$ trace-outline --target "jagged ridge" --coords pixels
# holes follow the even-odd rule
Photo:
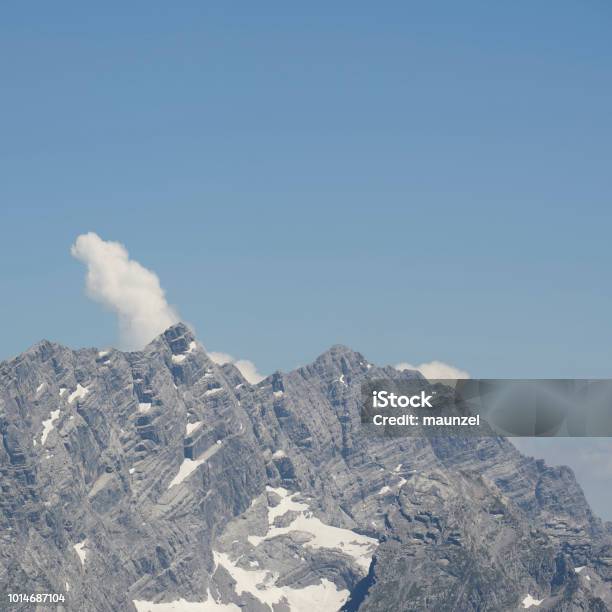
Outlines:
[[[0,583],[5,591],[65,592],[72,610],[133,610],[133,601],[187,600],[259,610],[273,600],[293,602],[325,592],[333,602],[355,594],[348,606],[365,610],[413,609],[516,610],[527,594],[558,610],[589,609],[609,605],[612,554],[609,533],[591,512],[571,472],[523,457],[505,440],[408,439],[394,440],[365,437],[359,421],[360,384],[370,377],[414,375],[372,365],[360,354],[337,344],[309,365],[288,373],[276,372],[257,385],[250,385],[233,365],[215,366],[186,326],[178,323],[139,352],[77,350],[42,341],[15,359],[0,364],[0,469],[3,477],[0,498]],[[328,538],[345,532],[318,527],[319,523],[378,543],[368,554],[375,559],[369,570],[343,547],[315,547],[290,525],[324,530]],[[266,569],[276,574],[265,589],[247,588],[239,581]],[[268,523],[270,511],[292,494],[298,507]],[[76,550],[87,552],[83,563]]]

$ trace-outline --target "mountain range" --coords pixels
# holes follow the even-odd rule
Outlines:
[[[392,438],[374,435],[360,421],[361,384],[375,378],[409,379],[419,373],[374,365],[358,352],[336,345],[309,365],[250,384],[233,364],[214,364],[187,326],[177,323],[139,352],[69,348],[43,340],[17,358],[0,363],[0,595],[0,610],[43,610],[168,612],[261,611],[409,611],[612,610],[612,525],[595,517],[571,471],[524,456],[505,438]],[[62,593],[63,604],[8,603],[8,593]]]

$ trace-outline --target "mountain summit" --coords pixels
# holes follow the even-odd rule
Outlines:
[[[43,341],[15,359],[0,364],[0,473],[0,586],[3,592],[62,593],[66,602],[52,609],[104,611],[280,611],[293,610],[516,610],[528,608],[563,610],[608,610],[612,605],[612,538],[593,514],[571,472],[523,456],[505,439],[378,438],[365,434],[359,420],[360,383],[375,377],[417,375],[376,366],[344,346],[334,346],[310,364],[288,373],[278,372],[251,386],[233,365],[216,366],[185,324],[174,325],[139,352],[76,350]],[[32,610],[27,603],[10,609]]]

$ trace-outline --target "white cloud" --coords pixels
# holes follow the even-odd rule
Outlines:
[[[175,323],[179,322],[179,315],[167,302],[158,277],[155,273],[130,258],[126,247],[118,242],[106,241],[93,232],[79,235],[71,249],[71,255],[87,266],[86,290],[89,297],[117,314],[118,319],[121,347],[128,350],[138,350]],[[254,384],[264,379],[251,361],[242,359],[236,360],[229,354],[218,352],[209,352],[209,356],[216,364],[233,363],[248,382]]]
[[[209,357],[215,364],[220,365],[233,362],[234,358],[230,355],[226,353],[220,352],[216,352],[212,351],[207,353]]]
[[[237,368],[248,382],[254,385],[264,379],[264,376],[260,374],[257,370],[255,365],[252,361],[248,360],[241,359],[234,362],[235,367]]]
[[[266,378],[258,372],[256,366],[252,361],[243,359],[236,360],[229,354],[221,352],[208,352],[208,355],[213,362],[220,365],[231,363],[236,367],[247,381],[252,384],[255,384]]]
[[[178,314],[167,302],[157,275],[129,257],[127,249],[121,243],[102,240],[94,231],[78,236],[71,250],[72,256],[87,265],[86,286],[87,296],[116,313],[118,318],[121,347],[130,350],[138,350],[169,327],[179,321]]]
[[[434,361],[429,362],[418,365],[412,365],[406,362],[400,363],[393,367],[398,370],[418,370],[426,378],[430,380],[435,379],[463,379],[470,378],[469,373],[443,362],[434,360]]]

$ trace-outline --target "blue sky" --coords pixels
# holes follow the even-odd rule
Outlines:
[[[110,2],[98,6],[63,3],[3,6],[0,24],[0,69],[2,77],[0,159],[0,246],[3,336],[0,358],[13,356],[44,337],[75,347],[112,344],[117,338],[114,317],[84,297],[84,267],[68,254],[76,236],[89,230],[126,245],[133,257],[158,274],[169,299],[209,348],[252,359],[263,373],[302,365],[336,342],[347,344],[377,363],[446,361],[481,377],[606,377],[612,372],[611,196],[612,176],[612,4],[595,0],[587,2],[490,2],[265,4]]]
[[[131,255],[158,273],[169,299],[211,347],[251,357],[264,372],[305,363],[334,342],[346,343],[378,362],[445,360],[481,376],[604,376],[612,371],[610,259],[612,103],[612,6],[603,2],[438,3],[336,4],[241,6],[183,3],[180,9],[159,3],[107,3],[98,7],[64,4],[5,7],[0,25],[0,64],[3,77],[0,199],[3,208],[1,229],[3,357],[13,355],[44,336],[75,346],[110,343],[114,338],[114,321],[83,296],[83,270],[67,253],[76,235],[89,230],[127,245]]]
[[[67,3],[4,7],[0,28],[0,64],[3,77],[0,199],[3,208],[1,229],[3,358],[17,353],[44,336],[73,346],[110,344],[116,337],[113,318],[83,296],[83,268],[68,255],[76,235],[89,230],[125,244],[133,257],[158,273],[169,299],[209,347],[252,358],[264,372],[305,363],[333,343],[344,342],[378,362],[445,360],[480,376],[604,376],[612,373],[612,285],[606,280],[611,266],[612,8],[608,2],[490,3],[357,3],[253,6],[185,2],[179,8],[159,3],[109,3],[96,7]]]

